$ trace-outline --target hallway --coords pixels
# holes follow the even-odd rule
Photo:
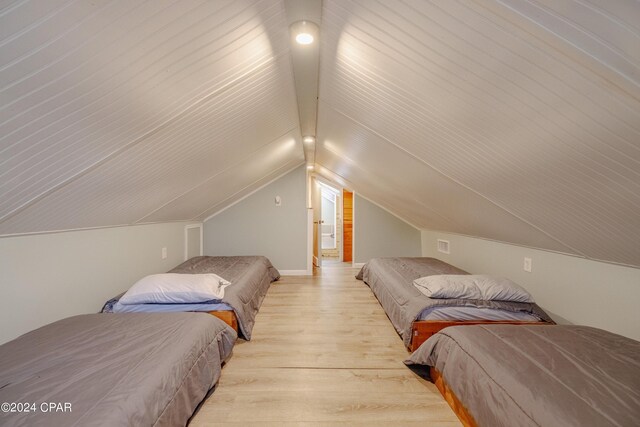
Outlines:
[[[219,386],[192,420],[191,426],[209,426],[223,424],[245,425],[254,423],[258,425],[407,425],[460,426],[459,421],[434,386],[411,372],[402,362],[409,355],[368,286],[354,278],[357,270],[343,263],[325,265],[316,276],[287,276],[272,284],[256,320],[252,342],[238,340],[232,357],[223,370]]]

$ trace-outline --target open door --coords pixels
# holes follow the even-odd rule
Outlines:
[[[311,191],[312,195],[311,199],[313,211],[313,265],[317,267],[321,267],[321,227],[322,223],[321,206],[321,193],[319,183],[314,177],[311,184]]]
[[[343,190],[343,202],[342,200],[343,211],[343,262],[353,262],[353,247],[352,243],[353,235],[353,193],[347,190]]]

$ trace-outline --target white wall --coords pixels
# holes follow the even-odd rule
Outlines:
[[[421,235],[419,230],[386,211],[378,206],[354,193],[354,263],[364,263],[375,257],[400,257],[421,256]]]
[[[635,339],[640,341],[640,310],[637,305],[640,300],[640,269],[619,266],[556,253],[474,238],[431,231],[422,231],[423,255],[440,259],[475,274],[486,273],[508,277],[525,287],[533,295],[537,302],[557,323],[582,324],[597,327]],[[450,241],[450,256],[436,251],[436,242],[438,238]],[[532,273],[525,272],[523,268],[524,257],[532,257]]]
[[[43,325],[73,315],[98,312],[107,299],[127,289],[137,280],[147,274],[165,272],[183,261],[184,255],[184,228],[187,222],[156,224],[0,238],[0,287],[2,294],[0,301],[0,344]],[[167,248],[167,259],[161,259],[162,246]]]
[[[307,227],[308,215],[306,205],[306,168],[301,166],[204,222],[204,255],[266,255],[278,270],[307,270]],[[275,196],[281,196],[282,205],[278,207],[275,203]]]

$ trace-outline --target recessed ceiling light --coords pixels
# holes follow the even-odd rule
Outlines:
[[[318,26],[314,23],[310,21],[306,21],[298,21],[292,24],[290,28],[292,37],[295,42],[300,45],[309,45],[313,43],[317,39],[319,35],[319,31]]]
[[[298,33],[295,38],[296,42],[303,45],[307,45],[313,43],[314,39],[313,35],[309,33]]]

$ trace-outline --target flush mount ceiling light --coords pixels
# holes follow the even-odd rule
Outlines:
[[[315,137],[311,136],[306,136],[303,138],[303,142],[309,144],[315,142]]]
[[[305,45],[310,44],[314,41],[314,38],[312,34],[308,33],[300,33],[296,35],[296,41],[297,43]]]
[[[291,25],[291,33],[293,37],[297,44],[304,45],[308,45],[313,43],[316,39],[318,35],[318,26],[314,23],[310,21],[306,21],[297,21]]]

